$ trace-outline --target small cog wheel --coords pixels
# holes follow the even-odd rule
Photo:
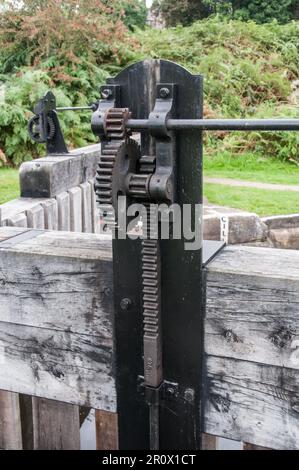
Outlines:
[[[47,141],[45,140],[50,140],[54,137],[55,133],[55,124],[53,119],[49,116],[47,118],[47,132],[46,139],[42,136],[42,132],[40,118],[39,116],[34,116],[29,120],[28,127],[28,131],[30,136],[32,140],[38,143],[44,143]]]

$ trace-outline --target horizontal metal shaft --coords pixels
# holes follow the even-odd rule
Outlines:
[[[238,131],[236,130],[245,131],[299,131],[299,119],[221,119],[168,119],[167,124],[167,128],[170,130],[192,130],[196,129],[200,130],[217,131],[221,130],[224,131]],[[129,119],[126,124],[127,128],[140,130],[149,128],[149,120],[143,119]]]
[[[75,107],[69,106],[71,107],[58,107],[57,106],[56,111],[60,112],[63,111],[80,111],[89,110],[89,111],[93,110],[93,107],[91,106],[81,106]]]

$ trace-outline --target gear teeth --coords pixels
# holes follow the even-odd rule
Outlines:
[[[151,175],[147,175],[135,174],[130,178],[129,185],[129,187],[130,195],[134,196],[138,198],[145,198],[148,194],[148,188]]]
[[[143,156],[140,158],[139,165],[139,170],[141,174],[147,174],[151,175],[155,172],[156,166],[156,157],[154,156]]]
[[[96,200],[99,205],[101,218],[102,218],[106,226],[111,227],[115,225],[115,221],[114,212],[112,204],[112,186],[113,174],[117,153],[122,142],[117,143],[113,142],[108,144],[103,150],[98,165],[97,173],[94,186],[96,195]]]
[[[126,130],[126,122],[130,117],[130,111],[126,108],[113,108],[108,110],[106,114],[105,123],[105,130],[106,134],[109,139],[122,139],[131,133]]]
[[[157,339],[159,334],[160,326],[160,282],[159,247],[159,243],[158,239],[142,239],[142,273],[143,295],[143,313],[144,337]],[[150,204],[146,204],[147,214],[147,220],[144,228],[147,230],[147,236],[149,236],[151,222],[157,225],[158,215],[158,211],[157,206],[153,209]]]

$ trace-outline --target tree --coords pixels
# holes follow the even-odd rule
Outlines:
[[[294,2],[291,0],[244,0],[239,2],[239,8],[236,12],[236,16],[244,20],[252,20],[258,23],[266,23],[271,21],[276,20],[280,23],[286,23],[292,19],[292,7],[294,7],[294,4],[299,2]]]
[[[23,0],[23,2],[7,0],[1,3],[5,7],[0,13],[0,60],[2,71],[9,72],[19,66],[26,65],[34,65],[46,60],[51,61],[51,66],[60,67],[65,70],[68,64],[73,65],[87,61],[95,65],[114,60],[121,62],[121,51],[130,41],[124,21],[124,7],[137,2],[133,0],[126,0],[120,4],[119,0]]]
[[[142,29],[145,27],[147,19],[147,9],[146,5],[145,0],[136,0],[135,2],[127,1],[123,1],[124,17],[124,24],[132,31],[134,27],[138,27]]]
[[[203,18],[208,16],[210,7],[205,5],[204,0],[155,0],[152,8],[155,14],[161,14],[164,19],[167,26],[174,26],[179,23],[183,25],[188,25],[195,21]]]
[[[296,13],[298,16],[299,4],[299,0],[220,0],[204,0],[205,5],[209,7],[211,12],[215,14],[225,14],[230,16],[233,18],[237,18],[245,20],[252,20],[258,23],[265,23],[273,21],[275,19],[280,23],[285,23],[296,17]]]
[[[167,26],[173,26],[179,23],[186,25],[213,14],[218,14],[247,21],[252,20],[258,23],[265,23],[270,22],[276,19],[280,23],[284,23],[299,17],[299,0],[175,0],[155,0],[153,7],[153,11],[162,15],[165,20]]]

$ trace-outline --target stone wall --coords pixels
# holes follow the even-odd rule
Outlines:
[[[299,249],[299,214],[284,215],[260,218],[258,215],[234,209],[206,204],[204,208],[204,239],[211,240],[223,240],[228,244],[248,244],[258,246],[292,249]]]

